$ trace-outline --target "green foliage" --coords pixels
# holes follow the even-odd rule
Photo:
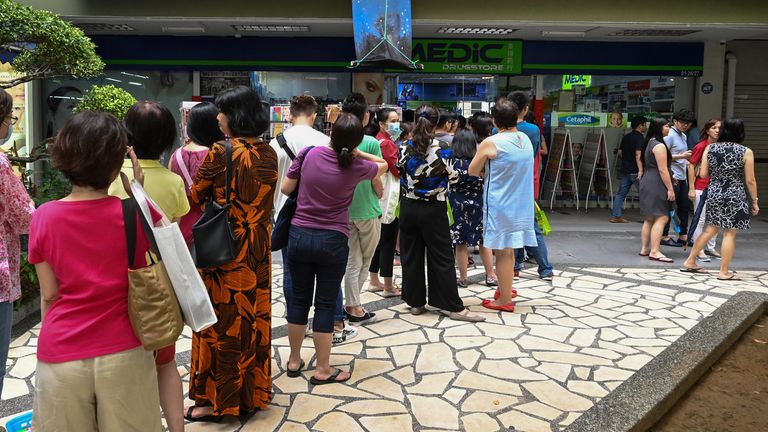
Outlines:
[[[71,76],[75,78],[89,78],[103,73],[104,63],[95,51],[95,45],[81,30],[60,18],[52,12],[37,10],[10,0],[0,0],[0,52],[17,52],[13,66],[22,76],[9,80],[0,80],[0,88],[8,88],[31,80],[61,76]]]
[[[136,99],[127,91],[116,87],[112,85],[99,86],[95,85],[85,93],[82,100],[77,104],[73,110],[75,113],[83,111],[101,111],[111,113],[120,120],[123,120],[128,110],[136,103]]]
[[[32,284],[38,284],[38,278],[33,264],[29,263],[28,259],[28,255],[25,251],[20,254],[20,277],[27,280]]]
[[[42,173],[39,185],[28,182],[27,187],[30,196],[37,207],[46,202],[60,199],[68,195],[71,191],[71,184],[63,177],[59,171],[52,167],[47,167]],[[31,178],[32,176],[27,177]]]

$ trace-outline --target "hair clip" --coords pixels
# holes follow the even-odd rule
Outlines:
[[[419,115],[420,118],[423,118],[428,119],[429,115],[427,111],[425,110],[426,111],[422,111]]]
[[[349,153],[349,149],[347,148],[342,148],[341,153]]]

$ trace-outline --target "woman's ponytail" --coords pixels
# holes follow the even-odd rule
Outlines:
[[[413,142],[416,155],[422,158],[426,157],[428,148],[434,137],[434,132],[439,116],[437,110],[433,107],[429,105],[423,105],[415,111],[415,118],[413,134]]]
[[[347,113],[342,113],[335,122],[332,129],[331,140],[331,146],[337,154],[337,159],[339,166],[343,169],[348,168],[352,164],[354,157],[353,152],[363,140],[363,127],[359,118],[354,115]]]

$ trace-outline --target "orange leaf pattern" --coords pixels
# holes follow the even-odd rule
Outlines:
[[[261,140],[233,139],[232,143],[234,175],[231,175],[231,194],[230,223],[239,242],[236,260],[220,267],[200,270],[202,277],[208,289],[219,321],[213,326],[199,333],[193,333],[189,396],[199,406],[212,406],[216,415],[239,415],[266,408],[272,397],[271,360],[271,216],[277,179],[277,157],[273,149]],[[220,205],[225,203],[225,151],[222,145],[216,144],[203,162],[192,190],[193,200],[202,205],[212,195]]]

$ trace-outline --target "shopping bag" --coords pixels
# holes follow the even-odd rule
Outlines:
[[[193,261],[185,240],[177,223],[171,223],[161,210],[150,198],[139,183],[134,180],[130,182],[132,193],[139,205],[142,215],[152,228],[158,248],[177,297],[185,323],[196,332],[202,331],[217,322],[217,318],[211,302],[210,297]],[[155,211],[162,215],[159,226],[155,226],[149,207],[150,203]]]
[[[552,231],[551,226],[545,213],[540,207],[538,203],[534,203],[535,205],[535,220],[544,236],[548,236]]]
[[[397,217],[397,210],[399,205],[400,185],[400,181],[394,175],[387,171],[382,177],[383,187],[383,195],[380,200],[380,204],[382,212],[381,221],[382,224],[391,224]]]

